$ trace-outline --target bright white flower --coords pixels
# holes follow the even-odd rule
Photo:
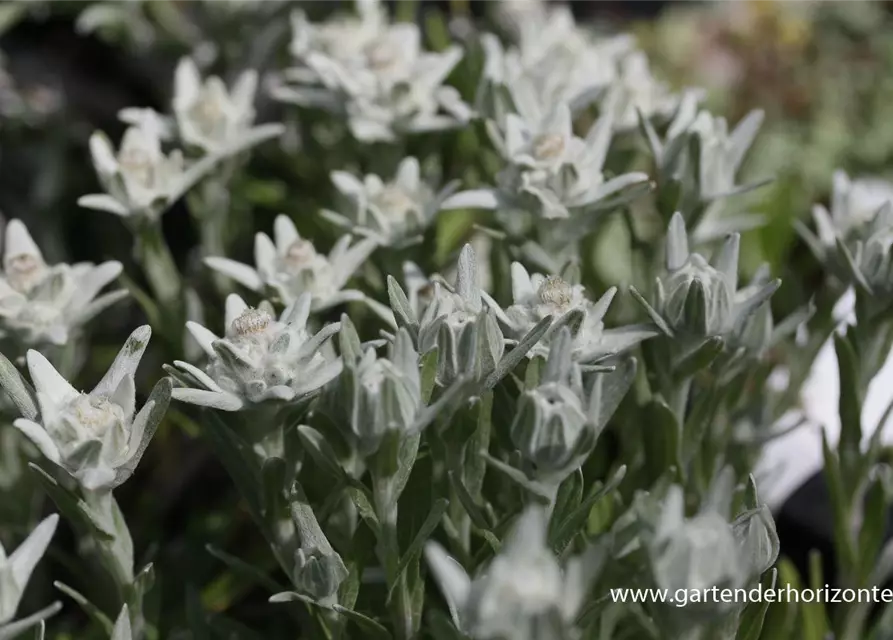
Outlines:
[[[269,401],[299,402],[316,393],[341,372],[343,361],[326,357],[321,351],[326,342],[341,329],[339,323],[327,325],[314,335],[306,328],[311,306],[309,294],[304,294],[286,308],[278,320],[273,317],[271,307],[251,308],[237,295],[231,293],[226,300],[226,334],[222,339],[198,323],[188,322],[187,328],[211,360],[205,372],[187,363],[178,361],[169,369],[187,388],[175,388],[172,395],[178,400],[228,411],[238,411],[249,405]]]
[[[417,25],[405,23],[390,23],[384,9],[378,1],[358,2],[358,17],[339,16],[323,24],[310,24],[302,12],[293,14],[293,38],[291,50],[299,65],[283,74],[286,82],[273,91],[278,99],[307,107],[322,108],[345,117],[354,136],[363,142],[392,141],[402,134],[451,128],[467,123],[472,114],[455,89],[442,83],[463,56],[460,47],[451,47],[440,53],[423,51],[421,34]]]
[[[460,208],[469,207],[498,210],[503,225],[512,235],[525,235],[529,233],[530,220],[519,213],[527,213],[535,220],[565,220],[571,218],[573,213],[583,213],[600,209],[640,195],[649,184],[648,174],[635,171],[606,180],[603,169],[612,135],[613,121],[610,113],[602,117],[591,127],[584,140],[573,135],[570,108],[566,105],[559,105],[540,122],[526,122],[518,115],[508,114],[505,135],[493,130],[494,141],[506,160],[508,166],[498,175],[496,189],[480,189],[461,192],[447,199],[443,208]]]
[[[208,154],[229,155],[282,133],[284,129],[278,123],[253,127],[255,116],[254,102],[257,90],[258,77],[255,70],[244,71],[236,80],[230,92],[220,77],[210,76],[203,83],[198,69],[191,59],[183,58],[177,67],[172,108],[180,138],[186,145],[197,147]]]
[[[0,330],[29,346],[44,344],[62,345],[67,343],[73,332],[109,306],[127,295],[124,290],[117,290],[97,297],[98,293],[121,273],[122,265],[116,261],[108,261],[97,266],[89,263],[47,265],[40,251],[22,222],[14,219],[6,226],[4,244],[3,272],[0,276]]]
[[[14,425],[30,438],[47,458],[66,470],[86,489],[92,491],[108,491],[120,485],[132,475],[167,408],[171,391],[171,382],[167,377],[157,383],[149,399],[136,415],[134,375],[151,335],[151,328],[146,324],[133,332],[98,385],[89,393],[80,392],[70,385],[41,354],[33,350],[27,353],[27,364],[36,393],[39,415],[33,420],[22,418],[15,420]]]
[[[647,118],[657,117],[664,118],[671,116],[679,103],[679,96],[671,93],[667,84],[656,79],[651,72],[647,56],[642,51],[632,51],[623,57],[618,64],[619,74],[609,89],[606,101],[614,113],[617,129],[630,130],[636,128],[639,120],[637,109]]]
[[[34,568],[45,552],[55,532],[59,517],[53,514],[44,519],[9,557],[0,543],[0,637],[15,637],[14,625],[19,633],[57,610],[58,606],[46,610],[24,625],[19,621],[8,626],[4,626],[13,619]],[[13,634],[7,636],[7,631]]]
[[[361,180],[348,172],[336,171],[332,173],[332,182],[348,202],[350,209],[341,213],[324,210],[323,215],[332,222],[356,234],[373,239],[378,245],[400,247],[420,241],[425,230],[433,221],[441,205],[455,189],[457,183],[452,183],[438,193],[421,179],[418,159],[410,157],[401,161],[394,178],[386,183],[379,175],[369,174]]]
[[[893,203],[893,184],[877,178],[850,179],[844,171],[836,171],[833,177],[830,213],[823,205],[814,205],[813,214],[820,242],[827,247],[834,247],[838,236],[845,240],[850,232],[864,226],[873,219],[880,209],[887,203]]]
[[[546,356],[551,348],[552,339],[563,325],[570,327],[573,335],[573,357],[575,361],[586,364],[596,362],[620,353],[657,333],[645,325],[633,325],[605,330],[603,320],[617,291],[616,287],[612,287],[595,302],[589,300],[582,285],[569,283],[560,276],[547,276],[537,273],[530,274],[519,262],[511,265],[513,304],[503,311],[494,303],[493,308],[500,320],[509,328],[511,337],[518,338],[523,335],[545,317],[552,316],[555,320],[553,326],[533,349],[533,354]]]
[[[104,133],[96,131],[90,138],[92,161],[100,183],[107,193],[83,196],[77,201],[81,206],[108,212],[124,217],[139,217],[156,218],[207,170],[203,167],[193,167],[187,171],[181,152],[175,149],[169,156],[163,153],[157,128],[142,126],[131,126],[124,134],[119,151],[115,153],[110,141]]]
[[[529,507],[523,514],[497,556],[481,576],[471,580],[462,567],[436,543],[429,543],[425,550],[427,561],[447,601],[455,624],[464,633],[477,640],[563,640],[570,637],[575,616],[585,597],[592,575],[587,571],[581,558],[571,558],[564,570],[546,544],[547,516],[541,507]]]
[[[313,295],[312,311],[321,311],[349,301],[363,301],[367,298],[362,292],[344,288],[348,281],[377,246],[374,239],[366,238],[351,246],[351,235],[341,237],[327,256],[317,252],[311,241],[301,238],[292,220],[287,215],[279,215],[274,222],[274,239],[261,232],[255,236],[254,257],[256,263],[253,267],[222,257],[209,257],[204,260],[208,266],[254,291],[259,292],[270,291],[286,305],[295,301],[305,292]]]

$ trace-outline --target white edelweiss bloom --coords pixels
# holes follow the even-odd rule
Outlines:
[[[366,238],[351,246],[352,236],[346,235],[341,237],[328,255],[318,253],[311,241],[301,238],[292,220],[287,215],[278,215],[274,222],[274,240],[263,232],[256,233],[254,251],[255,267],[221,257],[207,257],[204,264],[256,292],[271,291],[286,305],[295,301],[305,292],[313,295],[312,311],[321,311],[349,301],[365,301],[366,297],[362,292],[344,288],[348,281],[377,246],[375,239]]]
[[[8,556],[0,543],[0,637],[14,637],[18,634],[12,631],[14,625],[19,633],[58,610],[59,605],[43,611],[28,622],[21,620],[6,626],[4,626],[12,621],[32,573],[37,564],[44,554],[55,532],[59,518],[57,514],[52,514],[42,521],[16,550]],[[5,631],[13,632],[10,636],[5,635]]]
[[[160,140],[166,142],[172,140],[174,136],[174,124],[172,118],[159,113],[151,108],[128,107],[120,110],[117,115],[120,121],[128,125],[146,129],[150,135],[155,136]]]
[[[323,211],[324,216],[335,224],[353,233],[373,239],[378,244],[384,246],[401,247],[421,240],[423,232],[431,225],[442,204],[455,190],[457,183],[451,183],[438,193],[421,179],[419,162],[416,158],[410,157],[402,160],[393,179],[387,182],[377,175],[367,175],[361,180],[348,172],[336,171],[331,174],[332,181],[341,194],[348,202],[349,209],[341,213]]]
[[[893,184],[877,178],[865,178],[853,180],[844,171],[836,171],[833,176],[830,212],[822,205],[814,205],[813,216],[821,244],[827,247],[834,247],[838,236],[845,240],[852,231],[865,227],[876,215],[885,204],[893,203]]]
[[[256,96],[258,80],[257,72],[253,70],[245,71],[238,77],[229,91],[222,79],[216,76],[210,76],[203,82],[196,64],[189,58],[182,58],[176,70],[172,108],[180,139],[187,145],[196,147],[208,154],[231,155],[265,140],[281,134],[284,130],[280,124],[253,126],[255,118],[254,100]]]
[[[158,129],[146,126],[132,126],[125,132],[117,155],[105,133],[97,131],[90,137],[90,148],[93,164],[100,183],[107,193],[86,195],[78,199],[78,205],[104,211],[124,217],[137,216],[156,218],[192,184],[197,180],[196,168],[186,169],[182,155],[178,149],[166,156],[162,150]]]
[[[359,17],[352,18],[341,16],[321,25],[311,24],[301,12],[293,16],[293,37],[291,50],[299,65],[285,72],[285,83],[273,90],[278,99],[307,107],[320,107],[346,117],[353,136],[363,142],[392,141],[402,134],[451,128],[466,123],[472,114],[455,89],[444,85],[444,81],[461,58],[463,53],[459,47],[450,47],[441,53],[423,51],[421,34],[417,25],[404,23],[390,23],[379,2],[358,2]]]
[[[546,544],[547,517],[542,507],[529,507],[522,515],[497,556],[480,576],[472,580],[460,565],[438,543],[428,543],[425,550],[426,558],[448,604],[455,624],[464,633],[477,640],[553,640],[571,637],[574,627],[574,619],[584,599],[593,575],[589,564],[579,557],[572,558],[564,569]]]
[[[516,262],[511,265],[513,304],[503,311],[493,302],[492,307],[498,318],[508,327],[511,337],[518,339],[545,317],[550,316],[555,318],[555,323],[531,352],[536,355],[547,356],[551,349],[553,339],[564,326],[570,327],[573,335],[573,359],[583,364],[590,364],[621,353],[658,333],[644,325],[633,325],[609,329],[605,329],[603,320],[617,291],[617,287],[611,287],[595,302],[589,300],[582,285],[570,283],[558,275],[529,274],[522,264]]]
[[[698,177],[702,200],[707,201],[731,194],[741,189],[737,182],[737,175],[746,153],[750,147],[759,129],[764,115],[761,110],[754,110],[743,119],[733,131],[729,132],[725,118],[712,116],[709,112],[701,111],[689,129],[700,138],[700,156],[698,164],[701,173]]]
[[[321,351],[326,342],[341,329],[339,323],[327,325],[314,335],[306,328],[311,306],[311,294],[305,293],[287,307],[277,321],[272,314],[272,307],[251,308],[238,296],[232,293],[226,299],[225,336],[220,338],[197,322],[187,322],[187,328],[211,360],[205,371],[185,362],[178,361],[168,370],[188,388],[174,388],[173,397],[178,400],[228,411],[238,411],[249,405],[270,401],[301,402],[317,392],[341,372],[343,361],[326,357]]]
[[[28,347],[44,344],[64,345],[71,337],[73,332],[109,306],[127,296],[124,290],[113,291],[97,297],[100,291],[121,273],[122,265],[115,260],[96,265],[89,263],[47,265],[40,250],[21,221],[14,219],[6,225],[4,242],[3,271],[0,275],[0,332],[13,336]]]
[[[621,58],[618,65],[618,76],[608,90],[607,104],[611,105],[617,128],[623,130],[631,130],[638,126],[637,108],[646,118],[657,117],[670,117],[679,103],[679,97],[671,92],[667,84],[658,80],[652,75],[647,57],[644,52],[636,50],[629,53]]]
[[[606,180],[603,171],[613,131],[613,118],[609,112],[598,119],[583,140],[573,135],[570,108],[563,104],[555,107],[545,119],[533,125],[512,114],[506,116],[506,134],[491,130],[496,144],[503,153],[507,166],[497,177],[497,188],[464,191],[451,196],[443,205],[444,209],[471,207],[497,210],[502,224],[513,235],[529,234],[529,221],[517,212],[526,212],[536,220],[567,220],[576,212],[589,212],[611,207],[640,195],[651,186],[646,173],[632,172]]]
[[[137,367],[151,337],[151,328],[146,324],[133,332],[98,385],[89,393],[79,392],[69,384],[41,354],[33,350],[29,351],[26,358],[40,413],[34,420],[19,418],[13,424],[30,438],[47,458],[67,471],[86,489],[92,491],[108,491],[120,485],[132,475],[167,408],[171,392],[171,382],[167,377],[158,382],[144,407],[136,415],[134,378]]]

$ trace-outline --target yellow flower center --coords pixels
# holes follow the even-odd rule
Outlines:
[[[552,160],[561,156],[565,150],[565,142],[564,137],[558,134],[545,134],[536,138],[534,142],[534,154],[537,159],[544,160]]]
[[[558,276],[549,276],[540,286],[537,293],[542,303],[560,310],[563,310],[570,306],[573,300],[573,290],[571,285]]]
[[[253,308],[248,308],[238,317],[232,322],[231,329],[233,333],[239,336],[246,336],[261,333],[267,329],[272,321],[271,316],[266,312]]]

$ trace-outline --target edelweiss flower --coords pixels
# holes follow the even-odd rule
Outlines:
[[[53,514],[44,519],[12,554],[8,556],[0,543],[0,637],[12,638],[56,612],[62,606],[57,604],[23,620],[11,622],[15,614],[35,566],[44,554],[55,532],[59,517]]]
[[[177,149],[167,156],[161,150],[160,130],[142,126],[132,126],[125,132],[117,156],[108,138],[101,132],[95,132],[90,139],[90,148],[94,167],[101,185],[107,193],[82,196],[78,201],[78,205],[115,214],[124,217],[137,217],[156,218],[184,193],[187,189],[206,173],[209,167],[203,164],[195,165],[187,170],[181,153]]]
[[[836,171],[833,177],[830,213],[823,205],[814,205],[813,216],[821,244],[826,247],[834,247],[838,236],[843,240],[848,240],[852,232],[870,223],[885,204],[893,202],[893,184],[877,178],[868,178],[852,180],[842,171]]]
[[[24,344],[32,346],[45,343],[60,345],[67,343],[73,332],[110,305],[126,296],[126,291],[118,290],[96,297],[100,290],[121,273],[122,265],[116,261],[109,261],[96,266],[89,263],[47,265],[24,224],[15,218],[6,226],[3,272],[0,276],[0,332],[13,336]]]
[[[376,241],[367,237],[350,247],[352,236],[346,235],[341,237],[327,256],[317,252],[311,241],[301,238],[292,220],[287,215],[278,215],[274,223],[274,240],[262,232],[256,234],[254,250],[255,268],[223,257],[207,257],[204,262],[210,267],[256,292],[270,291],[285,304],[292,304],[305,292],[313,295],[313,311],[324,310],[349,301],[363,301],[367,298],[362,292],[343,288],[348,281],[376,247]]]
[[[732,194],[743,189],[737,182],[737,174],[742,162],[758,131],[763,119],[763,111],[755,110],[743,119],[730,134],[725,118],[712,116],[709,112],[703,111],[697,116],[690,129],[700,139],[700,156],[698,164],[701,173],[698,177],[701,201],[708,201]]]
[[[273,94],[281,100],[307,107],[321,107],[346,117],[353,135],[359,140],[366,142],[395,140],[400,134],[456,127],[468,121],[472,114],[454,88],[442,84],[461,57],[460,47],[451,47],[440,53],[424,52],[421,47],[421,34],[416,24],[390,24],[379,1],[358,2],[359,18],[340,16],[322,25],[310,24],[302,12],[293,15],[293,38],[291,50],[300,66],[285,73],[288,83],[276,88]]]
[[[135,415],[135,397],[134,374],[151,336],[150,326],[143,326],[133,332],[98,385],[89,393],[77,392],[40,353],[32,350],[27,353],[27,364],[36,393],[39,414],[35,420],[19,418],[13,424],[30,438],[47,458],[66,470],[86,489],[92,491],[107,491],[119,486],[131,476],[166,410],[170,399],[171,383],[166,377],[157,383],[149,399],[140,412]]]
[[[421,180],[419,163],[417,159],[410,157],[402,160],[392,181],[385,182],[377,175],[367,175],[361,180],[344,171],[332,172],[332,181],[343,196],[348,200],[350,209],[343,214],[324,210],[323,215],[332,222],[354,233],[373,239],[378,245],[400,247],[421,240],[421,235],[433,221],[442,204],[455,189],[458,183],[452,183],[438,193]]]
[[[671,93],[667,84],[659,81],[652,75],[647,56],[642,51],[631,51],[621,58],[618,67],[618,78],[612,83],[604,102],[610,106],[618,129],[625,130],[632,130],[638,125],[639,117],[637,111],[647,118],[666,118],[671,116],[679,103],[679,96]]]
[[[529,507],[520,518],[499,553],[482,575],[472,581],[460,565],[436,543],[428,543],[425,550],[426,558],[450,608],[454,623],[461,632],[477,640],[552,640],[569,638],[574,626],[574,619],[585,597],[592,576],[582,558],[572,558],[563,569],[546,544],[547,516],[540,507]]]
[[[210,76],[203,82],[195,64],[190,58],[183,58],[177,67],[172,107],[180,138],[187,145],[198,147],[208,154],[230,155],[281,134],[284,130],[280,124],[270,124],[254,127],[255,113],[253,104],[255,99],[258,79],[256,71],[251,70],[243,72],[236,80],[230,93],[219,76]]]
[[[560,276],[547,276],[537,273],[530,275],[521,263],[514,262],[511,267],[513,298],[513,305],[502,311],[496,303],[491,304],[498,318],[509,328],[511,337],[519,338],[545,317],[550,316],[556,318],[553,326],[533,349],[534,354],[546,356],[550,351],[552,339],[562,326],[570,327],[573,337],[573,359],[582,364],[593,363],[622,352],[658,333],[643,325],[634,325],[611,329],[604,329],[603,320],[616,293],[616,287],[609,288],[596,303],[589,300],[582,285],[569,283]]]
[[[526,122],[515,114],[506,115],[506,130],[504,134],[491,130],[496,145],[502,152],[508,166],[497,176],[497,188],[463,191],[449,198],[443,205],[444,209],[468,207],[497,210],[501,222],[512,235],[528,235],[530,223],[542,220],[568,220],[576,213],[585,213],[611,207],[640,195],[650,185],[648,176],[640,172],[628,173],[606,180],[603,171],[612,134],[612,118],[609,114],[601,117],[592,127],[584,140],[573,135],[570,108],[562,103],[539,122]]]
[[[340,330],[339,323],[329,324],[313,336],[306,327],[311,305],[309,293],[305,293],[287,307],[278,320],[272,317],[272,307],[250,308],[238,295],[232,294],[226,300],[226,334],[221,339],[204,327],[194,322],[187,323],[187,328],[208,355],[210,362],[205,372],[190,364],[178,361],[169,370],[186,388],[176,388],[173,392],[174,399],[228,411],[238,411],[249,405],[274,400],[297,403],[315,393],[340,373],[343,361],[328,358],[319,351],[329,338]]]

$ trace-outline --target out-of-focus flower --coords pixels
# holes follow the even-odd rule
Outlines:
[[[348,202],[348,209],[341,212],[323,211],[325,217],[339,226],[356,234],[373,239],[378,244],[397,248],[420,241],[425,229],[432,223],[442,204],[455,190],[458,183],[452,183],[438,192],[433,189],[421,179],[418,159],[410,157],[401,161],[393,180],[386,182],[376,174],[367,175],[361,180],[348,172],[336,171],[332,173],[332,182]]]
[[[893,203],[893,184],[877,178],[867,178],[852,180],[844,171],[836,171],[833,177],[830,210],[820,204],[813,206],[813,216],[819,240],[823,246],[834,247],[839,236],[842,240],[848,240],[851,233],[871,222],[882,207],[888,203]]]
[[[168,369],[183,386],[173,389],[173,397],[181,401],[228,411],[239,411],[251,405],[270,401],[299,402],[311,397],[341,372],[342,360],[326,357],[321,351],[324,345],[341,328],[338,323],[328,325],[314,335],[306,328],[311,306],[311,294],[305,293],[287,307],[277,321],[274,317],[272,308],[267,304],[251,309],[238,295],[232,294],[226,300],[226,334],[221,339],[204,327],[194,322],[187,323],[187,328],[210,358],[206,372],[188,363],[177,361]]]
[[[19,418],[13,424],[30,438],[48,459],[66,470],[86,489],[92,491],[108,491],[120,485],[132,475],[167,408],[171,392],[171,382],[167,377],[157,383],[149,399],[140,411],[135,414],[135,397],[134,374],[151,336],[151,329],[147,325],[137,329],[131,334],[102,380],[90,393],[77,392],[41,354],[33,350],[27,353],[28,368],[35,389],[39,415],[33,419]]]
[[[317,252],[311,241],[301,238],[292,220],[287,215],[278,215],[274,222],[274,240],[262,232],[256,233],[254,251],[255,267],[221,257],[207,257],[204,262],[210,267],[256,292],[268,292],[277,297],[285,304],[291,304],[306,292],[312,294],[313,300],[312,311],[320,311],[351,301],[365,301],[366,297],[362,292],[344,288],[348,281],[377,246],[375,239],[365,238],[351,246],[352,236],[346,235],[341,237],[327,256]]]
[[[22,222],[14,219],[6,225],[3,271],[0,281],[0,333],[13,337],[28,347],[46,344],[65,345],[77,329],[109,306],[127,296],[124,290],[113,291],[97,297],[100,291],[121,273],[122,265],[116,261],[108,261],[97,266],[89,263],[47,265],[40,251]]]
[[[529,507],[519,519],[500,552],[480,576],[472,580],[457,561],[436,543],[429,543],[425,550],[426,558],[448,604],[455,624],[460,631],[477,640],[570,640],[573,636],[574,620],[594,576],[592,564],[585,561],[585,557],[573,557],[563,569],[546,544],[547,516],[541,507]]]
[[[256,95],[258,79],[256,71],[245,71],[237,78],[230,92],[220,77],[210,76],[203,82],[195,64],[190,58],[183,58],[177,66],[172,106],[179,137],[185,145],[199,148],[208,154],[230,155],[283,133],[285,129],[279,124],[253,126],[255,118],[254,100]]]
[[[379,1],[357,2],[359,16],[338,16],[323,24],[310,23],[303,12],[292,14],[293,36],[291,51],[299,66],[284,73],[285,82],[273,90],[278,99],[306,107],[323,108],[345,118],[354,136],[362,142],[392,141],[404,134],[458,127],[467,122],[472,114],[455,89],[442,83],[463,56],[460,47],[449,47],[443,52],[427,52],[422,49],[421,34],[417,25],[405,23],[391,24]]]

